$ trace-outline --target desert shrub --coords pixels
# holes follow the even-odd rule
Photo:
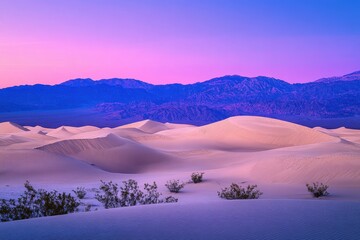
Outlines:
[[[157,191],[157,187],[158,189],[156,182],[153,182],[153,184],[144,183],[144,191],[145,191],[142,196],[140,203],[144,205],[147,204],[169,203],[173,203],[178,202],[178,199],[172,196],[168,196],[164,198],[160,198],[162,194]]]
[[[68,194],[64,192],[63,193],[59,193],[55,191],[48,192],[42,189],[39,193],[39,197],[35,203],[39,205],[40,207],[39,212],[41,217],[42,216],[50,216],[66,214],[68,213],[75,212],[80,204],[71,194]]]
[[[96,199],[103,204],[106,209],[111,208],[115,208],[120,206],[120,199],[118,195],[119,193],[119,189],[118,184],[111,182],[113,181],[107,182],[107,183],[101,180],[100,191],[103,193],[96,193],[95,195],[95,199]]]
[[[64,193],[59,193],[56,191],[48,191],[41,189],[37,190],[27,181],[24,185],[26,190],[24,192],[18,199],[9,199],[11,200],[0,199],[0,221],[8,221],[32,218],[39,217],[59,215],[64,214],[71,213],[77,211],[80,204],[71,194]]]
[[[87,193],[84,187],[77,187],[75,191],[74,189],[73,191],[75,194],[79,199],[83,199],[86,195]]]
[[[234,183],[233,182],[230,186],[223,189],[222,188],[220,192],[218,192],[218,196],[221,198],[229,199],[257,199],[264,193],[260,192],[257,188],[257,185],[249,185],[245,188]]]
[[[172,196],[170,196],[166,197],[163,201],[163,202],[168,203],[174,203],[178,202],[178,199]]]
[[[328,191],[327,193],[328,185],[324,185],[323,183],[314,182],[312,185],[308,184],[306,184],[306,186],[308,190],[315,198],[319,198],[320,197],[329,195]]]
[[[165,185],[168,189],[170,192],[177,193],[185,186],[185,183],[180,183],[180,180],[169,180],[171,181],[167,181],[167,183]]]
[[[192,172],[191,179],[193,183],[198,183],[202,182],[202,180],[204,173],[194,172],[193,174]]]
[[[144,191],[140,190],[138,184],[135,180],[129,179],[131,180],[123,181],[123,185],[119,189],[117,184],[110,182],[106,183],[102,181],[100,188],[101,191],[103,191],[103,194],[96,194],[96,199],[102,203],[105,208],[111,208],[132,206],[139,205],[177,202],[179,200],[171,196],[167,197],[164,199],[160,198],[162,194],[158,192],[156,183],[151,184],[145,183],[144,186]]]
[[[153,184],[144,183],[144,190],[145,192],[143,194],[140,202],[145,205],[146,204],[155,204],[164,202],[165,201],[160,198],[162,194],[157,191],[157,187],[158,189],[156,182],[153,182]]]
[[[120,189],[120,206],[123,207],[130,206],[134,206],[141,201],[143,193],[139,188],[138,184],[135,180],[131,179],[127,180],[129,181],[123,181],[123,185]]]

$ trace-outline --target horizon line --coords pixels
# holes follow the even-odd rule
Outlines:
[[[322,79],[337,77],[340,77],[360,72],[359,70],[348,73],[338,76],[332,76],[324,77],[314,80],[306,82],[292,83],[282,79],[261,75],[256,76],[254,77],[244,76],[237,74],[229,74],[211,78],[206,80],[193,82],[194,83],[181,83],[177,82],[161,84],[156,84],[138,79],[129,77],[118,77],[106,78],[94,79],[90,77],[85,77],[83,78],[81,77],[69,79],[55,84],[45,84],[41,83],[29,84],[14,85],[1,88],[0,89],[1,90],[14,87],[31,86],[41,85],[48,86],[56,86],[69,81],[78,80],[90,80],[96,82],[96,81],[109,80],[115,79],[128,80],[139,81],[148,84],[156,86],[167,85],[175,84],[186,85],[191,85],[193,84],[206,82],[214,79],[226,77],[233,77],[254,78],[264,77],[281,81],[285,82],[292,85],[297,84],[305,84],[315,82]]]

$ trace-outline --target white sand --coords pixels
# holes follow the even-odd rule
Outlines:
[[[197,185],[189,183],[178,197],[180,202],[175,204],[133,207],[124,209],[100,210],[96,212],[74,214],[41,219],[35,219],[0,224],[1,239],[66,239],[70,236],[74,239],[183,239],[356,239],[360,231],[354,226],[359,225],[360,191],[360,131],[342,128],[331,130],[320,128],[313,129],[290,123],[268,118],[243,116],[235,117],[200,127],[183,124],[160,123],[148,120],[113,128],[98,128],[89,126],[78,128],[66,126],[55,129],[44,128],[40,126],[26,128],[12,123],[0,123],[0,197],[14,197],[24,190],[22,185],[26,179],[38,187],[68,191],[83,185],[88,189],[99,186],[99,179],[119,182],[133,177],[141,183],[156,181],[163,195],[169,194],[163,184],[170,179],[179,179],[186,182],[194,171],[205,171],[205,182]],[[244,201],[227,201],[218,198],[216,191],[232,182],[247,184],[256,183],[264,193],[260,200]],[[320,181],[330,185],[330,196],[326,199],[312,200],[305,187],[305,182]],[[84,201],[99,205],[93,198]]]
[[[124,239],[128,240],[139,239],[152,239],[156,240],[181,239],[185,240],[196,239],[216,240],[221,239],[237,240],[241,239],[254,240],[265,240],[269,239],[282,240],[294,239],[309,240],[356,240],[360,235],[360,217],[360,205],[356,202],[326,201],[272,200],[258,200],[256,201],[224,201],[218,202],[186,204],[167,204],[132,207],[54,217],[34,219],[0,224],[0,231],[6,240],[29,239],[65,240],[70,239],[104,239],[111,240]]]

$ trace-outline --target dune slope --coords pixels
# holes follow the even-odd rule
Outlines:
[[[1,123],[0,124],[0,134],[12,133],[16,133],[26,131],[30,131],[24,127],[14,123],[10,122],[3,122]]]
[[[114,134],[108,134],[107,136],[93,139],[73,139],[60,141],[39,147],[36,149],[67,156],[71,156],[80,159],[110,172],[114,172],[131,173],[142,172],[150,168],[160,170],[165,166],[171,164],[173,161],[171,157],[164,153],[152,149],[130,140],[118,136]]]
[[[322,142],[327,142],[336,141],[337,138],[307,127],[279,120],[260,117],[240,116],[242,117],[233,117],[204,126],[191,128],[173,129],[160,132],[154,135],[165,136],[169,139],[165,141],[154,142],[144,141],[145,144],[149,144],[155,147],[175,149],[177,148],[190,149],[215,149],[228,151],[235,150],[233,151],[244,150],[255,151],[294,146],[312,144]]]

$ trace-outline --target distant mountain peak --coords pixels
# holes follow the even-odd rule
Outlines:
[[[288,84],[290,84],[282,80],[271,77],[262,76],[252,77],[248,77],[237,75],[226,75],[224,76],[218,77],[199,83],[214,83],[233,82],[242,82],[246,80],[251,81],[258,81],[275,82],[280,82]]]
[[[79,78],[75,79],[72,79],[59,84],[59,85],[68,86],[80,87],[81,86],[89,86],[94,85],[94,83],[95,81],[89,78],[81,79],[83,78]]]
[[[139,80],[126,78],[124,79],[120,78],[116,78],[106,79],[95,80],[88,78],[82,79],[84,78],[77,78],[79,79],[74,79],[66,81],[58,85],[64,86],[77,87],[81,87],[99,85],[104,84],[102,85],[116,86],[120,86],[126,88],[142,88],[147,89],[154,85]]]
[[[342,76],[337,76],[326,78],[322,78],[318,80],[314,81],[316,82],[320,82],[327,83],[341,81],[355,81],[360,80],[360,71],[356,71]]]
[[[360,71],[357,71],[350,73],[343,76],[350,76],[359,75],[360,77]]]

